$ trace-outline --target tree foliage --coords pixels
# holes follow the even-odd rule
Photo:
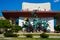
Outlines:
[[[10,23],[9,20],[0,20],[0,28],[5,28],[10,27]]]
[[[59,19],[60,18],[60,14],[56,14],[56,17],[54,18]]]

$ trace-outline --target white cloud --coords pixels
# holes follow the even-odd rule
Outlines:
[[[54,0],[54,2],[59,2],[60,0]]]

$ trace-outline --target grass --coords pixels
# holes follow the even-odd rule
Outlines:
[[[5,38],[7,37],[0,37],[0,40],[60,40],[60,38],[43,38],[45,39],[41,38],[21,38],[19,37],[17,38],[18,37],[14,38],[16,37],[10,38],[12,37],[8,38],[10,37]],[[60,33],[56,33],[58,34],[49,34],[49,36],[60,36]],[[34,36],[39,36],[41,34],[31,34]],[[26,34],[19,34],[20,36],[24,36]]]
[[[45,39],[41,38],[13,38],[9,39],[1,38],[0,40],[60,40],[60,38],[43,38]]]
[[[49,34],[49,36],[60,36],[60,34]],[[39,36],[41,34],[31,34],[34,36]],[[27,35],[25,34],[18,34],[21,36]]]

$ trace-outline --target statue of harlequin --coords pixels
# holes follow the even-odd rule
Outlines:
[[[29,19],[27,18],[23,19],[25,20],[25,25],[28,26],[30,25]]]
[[[46,22],[43,22],[43,27],[44,31],[46,31],[48,26],[50,25]]]
[[[34,18],[33,21],[33,28],[36,32],[39,28],[40,31],[40,27],[42,23],[42,20],[39,18]]]
[[[33,20],[33,28],[35,32],[37,29],[37,21],[35,17]]]
[[[26,18],[25,22],[26,30],[27,32],[31,32],[33,30],[31,24],[32,23],[30,23],[28,18]]]

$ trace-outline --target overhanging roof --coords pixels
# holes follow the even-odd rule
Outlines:
[[[13,18],[26,17],[33,17],[32,14],[33,11],[3,11],[2,13],[4,17],[8,19]],[[60,12],[56,12],[48,11],[38,11],[37,10],[36,15],[41,18],[41,17],[45,18],[43,17],[55,17],[57,15],[55,14],[60,14]]]

